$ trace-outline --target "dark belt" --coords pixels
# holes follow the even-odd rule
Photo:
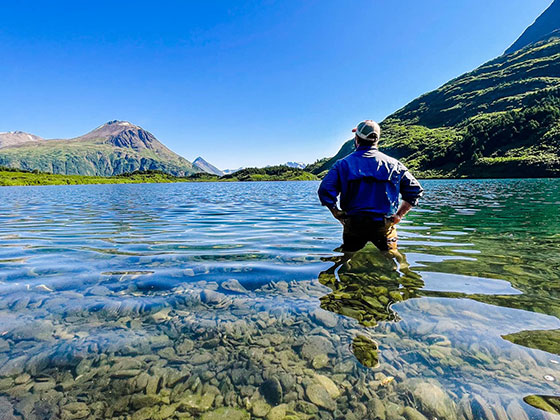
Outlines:
[[[353,219],[357,221],[385,221],[386,217],[386,215],[385,214],[375,213],[359,213],[355,214],[349,215],[347,217]]]

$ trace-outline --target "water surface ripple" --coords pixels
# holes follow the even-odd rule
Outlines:
[[[399,255],[387,256],[370,246],[348,257],[334,251],[340,244],[341,228],[317,202],[317,182],[213,183],[20,187],[0,188],[0,410],[6,418],[29,419],[127,418],[140,419],[188,418],[347,419],[558,419],[560,388],[560,184],[558,180],[455,181],[425,181],[426,194],[420,205],[399,227]]]

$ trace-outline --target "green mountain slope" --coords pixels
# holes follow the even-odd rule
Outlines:
[[[510,177],[529,176],[560,176],[560,158],[558,150],[560,139],[560,38],[553,38],[529,46],[512,54],[500,57],[416,100],[387,118],[384,122],[383,147],[388,153],[402,159],[412,168],[428,176]]]
[[[325,174],[336,161],[343,158],[348,155],[354,151],[354,144],[353,139],[346,141],[336,155],[330,158],[321,159],[312,164],[308,165],[305,170],[317,175],[321,176]]]
[[[381,150],[401,160],[420,177],[533,177],[560,176],[560,38],[554,36],[493,60],[472,71],[449,82],[438,89],[420,97],[388,117],[382,123]],[[350,141],[345,143],[335,158],[318,162],[307,168],[317,175],[329,168],[336,159],[346,156],[352,149]]]
[[[64,140],[46,140],[31,143],[27,142],[7,147],[0,148],[0,166],[67,175],[111,176],[138,171],[161,171],[176,176],[184,176],[199,172],[190,162],[176,154],[162,144],[150,133],[140,127],[124,121],[112,121],[99,127],[86,135],[74,139]]]

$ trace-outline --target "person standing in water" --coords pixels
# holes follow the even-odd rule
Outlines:
[[[352,130],[355,134],[354,142],[356,151],[335,163],[321,183],[318,192],[321,203],[329,209],[334,217],[343,224],[343,252],[355,252],[362,248],[370,241],[382,251],[397,250],[397,233],[396,226],[417,203],[423,192],[421,185],[401,162],[382,153],[377,149],[381,131],[379,125],[370,119],[360,123]],[[340,209],[336,206],[340,195]],[[399,194],[403,198],[399,206]]]

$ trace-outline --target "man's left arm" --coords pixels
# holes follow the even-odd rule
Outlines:
[[[400,181],[400,189],[402,201],[397,212],[393,217],[393,221],[395,224],[399,223],[412,208],[417,205],[420,198],[423,194],[423,189],[420,184],[412,174],[406,169]]]

